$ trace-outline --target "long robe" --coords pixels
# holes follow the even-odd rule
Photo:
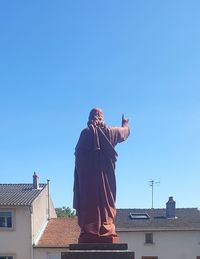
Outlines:
[[[78,223],[81,229],[80,237],[85,238],[111,237],[117,236],[114,223],[113,223],[116,213],[115,203],[116,199],[115,163],[117,159],[117,154],[114,148],[115,145],[125,140],[129,135],[129,127],[126,125],[122,127],[100,128],[96,128],[92,126],[86,128],[82,131],[75,150],[75,161],[74,184],[74,208],[76,209],[78,217]]]

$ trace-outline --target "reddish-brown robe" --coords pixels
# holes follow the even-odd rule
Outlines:
[[[115,226],[113,222],[116,214],[115,202],[116,196],[115,163],[117,159],[117,154],[114,148],[116,144],[126,140],[129,135],[129,128],[127,122],[121,127],[112,127],[96,128],[92,126],[86,128],[82,131],[75,150],[75,164],[74,187],[74,208],[76,209],[78,217],[78,223],[81,229],[79,240],[79,242],[91,242],[91,240],[96,240],[101,242],[100,238],[118,237],[115,231]]]

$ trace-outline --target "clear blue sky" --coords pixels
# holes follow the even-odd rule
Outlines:
[[[151,204],[151,190],[147,181],[152,179],[161,183],[155,187],[155,207],[164,207],[169,196],[174,196],[178,207],[200,207],[199,185],[200,181],[200,10],[200,1],[171,0],[167,1],[129,0],[125,1],[113,0],[61,0],[11,1],[1,0],[0,5],[0,155],[0,183],[31,183],[33,171],[38,171],[41,183],[51,179],[51,192],[55,206],[72,206],[72,196],[74,161],[74,149],[81,130],[86,126],[89,110],[94,107],[101,107],[104,112],[107,125],[115,126],[120,125],[122,112],[130,119],[131,135],[127,141],[116,147],[119,156],[116,173],[117,179],[117,208],[149,208]]]

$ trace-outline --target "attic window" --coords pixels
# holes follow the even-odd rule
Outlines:
[[[150,216],[146,213],[130,213],[129,217],[130,217],[131,220],[139,220],[150,219]]]

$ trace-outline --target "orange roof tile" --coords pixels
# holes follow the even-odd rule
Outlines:
[[[80,231],[79,227],[77,223],[77,217],[73,218],[65,217],[67,218],[58,218],[50,219],[45,230],[44,231],[36,247],[55,247],[53,248],[67,247],[70,245],[68,244],[77,243],[78,239]]]

